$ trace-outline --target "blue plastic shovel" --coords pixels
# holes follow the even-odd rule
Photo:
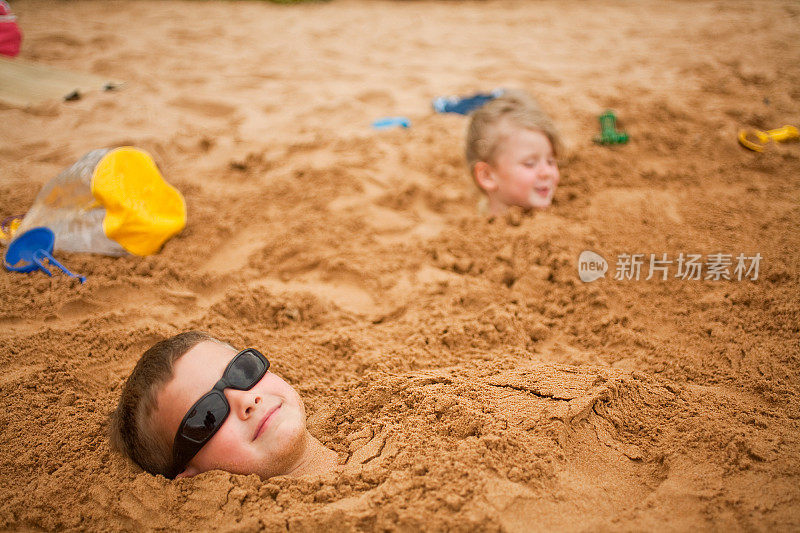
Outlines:
[[[375,120],[372,124],[373,129],[387,129],[396,127],[409,128],[411,124],[410,120],[405,117],[400,116],[396,117],[385,117]]]
[[[49,276],[53,276],[44,263],[44,259],[70,276],[78,278],[81,283],[86,282],[86,277],[74,274],[55,259],[52,255],[55,239],[53,231],[45,227],[38,227],[27,231],[14,239],[10,244],[5,254],[4,265],[8,270],[27,273],[39,269],[44,271]]]

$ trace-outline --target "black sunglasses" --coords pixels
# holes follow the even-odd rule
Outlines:
[[[265,375],[270,365],[266,357],[257,350],[249,348],[236,354],[225,369],[221,379],[191,407],[179,425],[173,444],[173,462],[171,475],[172,479],[185,469],[186,465],[214,435],[223,424],[230,412],[230,406],[223,391],[227,388],[242,390],[249,390]]]

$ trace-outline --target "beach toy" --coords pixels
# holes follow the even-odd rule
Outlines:
[[[409,118],[397,116],[399,117],[384,117],[376,120],[372,123],[372,127],[376,129],[387,129],[395,127],[409,128],[411,124]]]
[[[629,138],[627,133],[616,131],[616,117],[613,111],[609,110],[598,116],[601,129],[601,134],[595,137],[593,142],[606,145],[611,144],[622,144],[627,143]]]
[[[164,180],[151,157],[144,151],[129,146],[115,149],[100,149],[88,153],[52,180],[40,191],[31,208],[25,216],[18,231],[22,232],[37,227],[47,227],[54,231],[56,251],[86,252],[117,256],[129,253],[142,256],[156,253],[165,241],[183,229],[186,223],[186,207],[182,195]]]
[[[463,115],[467,115],[472,111],[482,106],[488,102],[500,96],[504,93],[504,89],[498,88],[489,93],[477,93],[473,95],[464,97],[454,96],[442,96],[433,99],[432,104],[434,110],[438,113],[454,113]]]
[[[17,56],[20,50],[22,35],[16,20],[16,16],[12,13],[9,4],[4,0],[0,0],[0,55],[12,57]]]
[[[10,216],[4,219],[0,224],[0,242],[4,243],[11,240],[13,238],[22,222],[23,215],[17,215],[13,216]]]
[[[738,136],[739,143],[744,147],[757,152],[762,152],[765,145],[771,141],[778,142],[800,139],[800,133],[797,128],[789,125],[786,125],[781,128],[765,131],[754,129],[743,129],[739,131]]]
[[[72,273],[52,256],[55,239],[54,233],[49,228],[39,227],[24,232],[11,242],[4,257],[4,265],[8,270],[25,273],[32,272],[38,269],[43,271],[49,276],[53,276],[43,261],[47,260],[49,264],[57,267],[69,276],[78,278],[82,284],[87,278]]]

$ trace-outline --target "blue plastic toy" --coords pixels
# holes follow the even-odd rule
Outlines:
[[[372,124],[372,127],[376,129],[386,129],[396,127],[409,128],[411,124],[410,120],[405,117],[397,116],[399,117],[386,117],[375,120]]]
[[[461,97],[462,96],[442,96],[435,98],[432,102],[433,109],[438,113],[452,113],[464,115],[468,115],[472,111],[481,107],[488,102],[504,94],[505,90],[501,88],[498,88],[489,93],[477,93],[473,95]]]
[[[49,276],[53,276],[44,263],[45,258],[49,264],[57,267],[70,276],[78,278],[82,284],[87,278],[72,273],[52,256],[55,239],[53,231],[45,227],[38,227],[27,231],[17,237],[10,243],[4,258],[4,265],[7,270],[26,273],[34,271],[38,269],[43,271]]]

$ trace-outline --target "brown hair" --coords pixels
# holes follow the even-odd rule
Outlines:
[[[475,164],[480,161],[491,161],[497,148],[507,135],[507,129],[502,127],[504,122],[522,128],[540,131],[548,138],[553,148],[554,154],[558,154],[561,149],[560,138],[552,121],[549,117],[539,106],[535,99],[523,91],[515,90],[506,90],[501,96],[487,103],[472,113],[466,140],[466,158],[471,174],[474,170]]]
[[[117,408],[111,415],[111,440],[112,446],[129,457],[143,469],[153,474],[167,475],[172,465],[172,441],[167,436],[159,434],[153,426],[151,416],[156,407],[156,397],[161,388],[172,379],[174,362],[199,343],[206,341],[219,342],[208,334],[197,331],[189,331],[158,342],[146,351],[138,361],[125,384]]]

